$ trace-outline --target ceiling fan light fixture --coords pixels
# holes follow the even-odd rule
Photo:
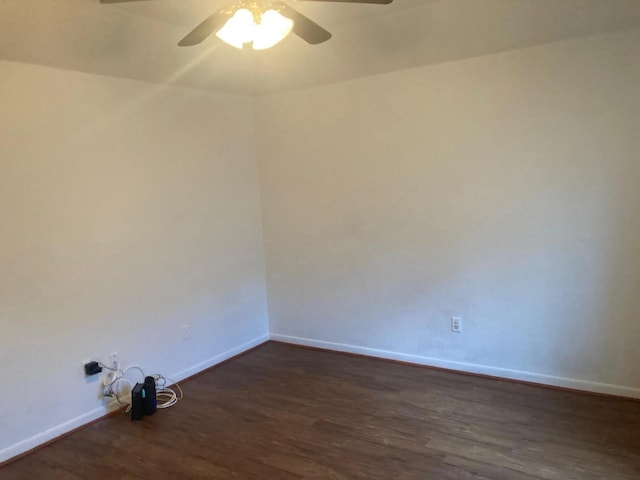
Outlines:
[[[264,12],[255,14],[250,10],[246,8],[239,8],[233,15],[216,33],[216,36],[226,43],[241,50],[245,44],[252,43],[255,50],[262,50],[267,49],[275,45],[284,39],[292,30],[294,22],[290,19],[285,17],[275,10],[269,9]]]
[[[254,17],[252,12],[246,8],[242,8],[237,10],[231,18],[225,23],[221,29],[216,32],[216,36],[226,43],[238,49],[242,49],[244,44],[252,42],[254,34]]]
[[[263,13],[259,24],[255,24],[253,32],[253,48],[256,50],[264,50],[272,47],[287,37],[292,30],[294,22],[290,19],[285,17],[275,10],[271,9]]]

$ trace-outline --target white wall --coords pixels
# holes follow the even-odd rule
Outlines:
[[[425,363],[640,397],[640,321],[640,189],[640,133],[640,32],[633,31],[399,72],[336,85],[258,98],[220,95],[0,61],[0,365],[0,382],[7,390],[0,398],[0,461],[105,413],[97,382],[84,379],[81,362],[117,350],[122,361],[181,378],[262,341],[267,334],[260,205],[253,124],[253,106],[259,133],[271,330],[274,338]],[[449,316],[464,316],[464,333],[449,332]],[[183,341],[181,325],[190,324],[191,339]]]
[[[340,84],[268,96],[258,99],[257,116],[261,162],[270,323],[273,338],[535,381],[640,397],[640,161],[640,30],[625,33],[575,40],[452,63],[397,72]],[[464,317],[464,333],[452,334],[449,322],[452,314]]]
[[[139,364],[149,371],[182,378],[267,338],[267,323],[258,181],[253,125],[253,101],[247,97],[219,95],[0,61],[0,366],[0,461],[105,413],[97,382],[86,382],[81,361],[91,358],[106,361],[109,352],[118,350],[123,364]],[[182,324],[190,324],[190,340],[183,341]]]

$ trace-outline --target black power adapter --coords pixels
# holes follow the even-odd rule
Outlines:
[[[153,415],[156,411],[157,406],[157,402],[155,382],[155,378],[148,375],[145,379],[144,384],[136,383],[131,392],[131,411],[130,409],[131,420],[142,420],[143,416]]]
[[[95,375],[102,372],[102,368],[99,364],[99,363],[95,361],[87,362],[84,366],[85,374],[86,376],[90,376]]]
[[[130,417],[132,421],[137,420],[142,420],[144,413],[143,401],[145,396],[144,386],[138,382],[134,387],[131,392],[131,402]]]
[[[152,415],[156,412],[157,406],[157,397],[156,391],[155,378],[151,376],[146,376],[144,382],[143,409],[144,415]]]

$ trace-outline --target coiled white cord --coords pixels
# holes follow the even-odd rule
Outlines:
[[[120,398],[120,383],[124,383],[128,385],[130,390],[134,388],[134,383],[124,377],[130,370],[137,370],[142,376],[143,382],[147,375],[140,366],[130,366],[121,371],[118,364],[115,368],[109,367],[101,363],[99,364],[102,368],[113,372],[108,380],[103,387],[103,396],[113,396],[120,405],[127,406],[126,413],[130,410],[131,406],[129,402],[123,402]],[[177,382],[160,374],[156,374],[152,375],[155,380],[156,388],[157,409],[161,409],[168,408],[174,405],[180,400],[184,398],[183,391]],[[175,390],[167,386],[169,384],[176,388]]]
[[[156,383],[156,388],[157,408],[161,409],[170,407],[176,404],[180,400],[184,398],[184,395],[182,390],[178,383],[171,379],[158,374],[154,375]],[[177,389],[178,393],[171,388],[167,387],[167,381],[170,381],[173,386]]]

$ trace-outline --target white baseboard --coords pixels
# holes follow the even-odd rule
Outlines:
[[[104,416],[108,413],[107,407],[101,407],[81,415],[38,434],[7,447],[0,451],[0,464],[17,456],[35,448],[51,440],[100,418]]]
[[[563,377],[477,364],[461,362],[384,350],[326,341],[278,334],[271,334],[270,339],[276,341],[298,345],[321,348],[335,351],[362,355],[405,362],[418,365],[428,366],[470,373],[534,383],[583,391],[640,399],[640,388],[636,388],[595,382],[571,378]]]
[[[170,377],[172,380],[180,381],[191,376],[214,366],[226,360],[262,344],[270,339],[269,334],[264,335],[251,340],[239,346],[233,348],[211,358],[179,372]]]
[[[85,413],[40,433],[0,450],[0,464],[31,450],[84,425],[103,417],[112,411],[118,408],[116,404],[113,408],[101,407]],[[241,345],[233,348],[171,376],[170,378],[178,381],[182,380],[244,352],[269,340],[269,336],[265,334]]]
[[[640,399],[640,388],[635,388],[536,373],[477,364],[454,361],[339,343],[278,334],[272,334],[258,337],[175,374],[171,378],[180,381],[259,345],[270,339],[286,343],[320,348],[342,352],[400,361],[414,364],[516,380],[591,392],[634,398]],[[38,434],[0,450],[0,464],[104,416],[110,411],[106,406],[85,413]]]

